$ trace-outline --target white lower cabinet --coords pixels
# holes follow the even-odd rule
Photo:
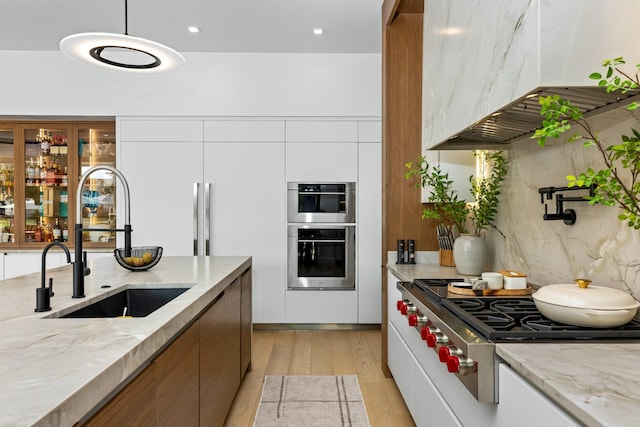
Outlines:
[[[391,322],[388,329],[389,333],[389,351],[388,355],[389,367],[417,426],[461,427],[462,425],[446,402],[439,393],[439,391],[413,356]]]
[[[316,291],[306,290],[286,291],[286,323],[358,323],[357,302],[357,292],[344,290],[335,291],[331,290]]]
[[[568,415],[553,402],[505,364],[500,364],[498,373],[500,398],[499,411],[499,426],[536,427],[543,426],[564,427],[577,427],[581,425]]]

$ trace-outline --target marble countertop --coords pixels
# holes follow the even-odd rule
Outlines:
[[[496,354],[503,359],[517,372],[540,390],[550,399],[587,426],[618,427],[628,427],[640,425],[640,346],[640,342],[612,343],[538,343],[496,344]],[[457,274],[453,267],[442,267],[436,264],[397,265],[389,263],[386,267],[397,277],[406,281],[411,281],[416,278],[436,277],[452,277]]]
[[[91,275],[85,277],[85,299],[72,299],[72,273],[70,265],[48,271],[47,277],[53,277],[55,296],[51,298],[52,312],[34,313],[36,288],[40,286],[40,272],[0,282],[0,414],[0,426],[72,426],[88,413],[122,382],[139,371],[178,333],[229,285],[234,278],[251,265],[251,257],[163,257],[159,264],[147,272],[131,272],[120,267],[112,257],[90,260]],[[109,293],[114,293],[126,287],[177,287],[191,288],[145,318],[62,319],[49,317],[81,305],[87,305]]]

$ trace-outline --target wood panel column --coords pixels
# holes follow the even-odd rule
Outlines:
[[[423,206],[420,201],[420,192],[413,183],[404,179],[405,163],[414,160],[422,153],[421,133],[422,125],[422,66],[423,20],[424,4],[422,0],[385,0],[382,7],[382,184],[382,252],[381,257],[382,273],[382,368],[386,376],[390,376],[387,360],[387,285],[387,273],[384,267],[387,263],[387,251],[395,251],[397,239],[415,239],[417,251],[438,250],[435,238],[435,227],[431,221],[420,220]]]

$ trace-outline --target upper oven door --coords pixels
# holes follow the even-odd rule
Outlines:
[[[355,182],[344,183],[290,182],[288,186],[288,223],[312,223],[316,222],[329,223],[355,223]]]

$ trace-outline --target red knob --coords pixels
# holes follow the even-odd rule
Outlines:
[[[426,337],[427,346],[431,348],[435,348],[436,347],[437,339],[436,335],[432,333],[428,333]]]
[[[460,361],[458,357],[456,356],[449,356],[447,360],[447,368],[449,372],[454,373],[458,373],[460,365]]]
[[[406,315],[407,313],[407,309],[408,307],[406,303],[403,303],[401,307],[400,311],[402,315]]]
[[[415,327],[417,324],[417,314],[412,314],[408,316],[408,320],[409,326],[411,326]]]
[[[449,348],[447,347],[441,347],[438,352],[440,362],[445,363],[449,362],[448,361],[448,359],[451,353]]]
[[[430,333],[429,327],[423,326],[420,331],[422,340],[427,340],[427,337]]]
[[[398,300],[396,306],[398,311],[399,311],[403,308],[402,307],[404,304],[403,300]]]

